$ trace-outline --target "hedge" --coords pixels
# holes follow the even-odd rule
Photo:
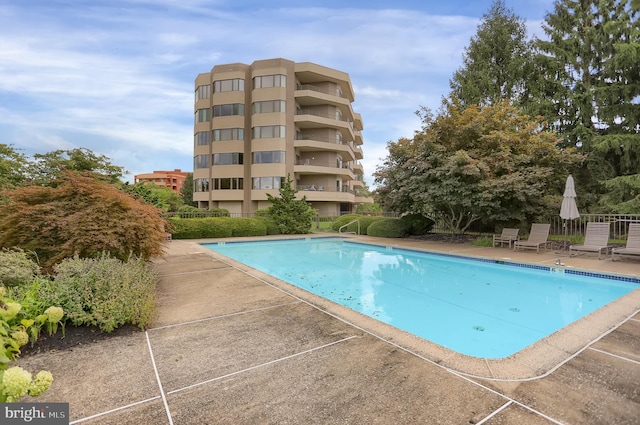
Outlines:
[[[213,238],[272,235],[279,234],[278,228],[270,218],[266,217],[241,218],[221,217],[193,218],[187,218],[171,217],[169,220],[173,227],[172,238],[177,239],[194,239]]]
[[[225,217],[193,218],[184,219],[176,217],[170,217],[169,222],[173,225],[172,237],[176,239],[190,239],[213,238],[231,237],[233,229],[228,220],[233,220]]]
[[[384,218],[374,222],[368,228],[368,235],[371,236],[393,238],[400,238],[404,237],[408,234],[406,221],[396,218]]]
[[[360,224],[360,235],[368,235],[368,228],[371,224],[375,222],[383,219],[383,217],[368,216],[357,214],[346,214],[335,219],[332,225],[332,230],[337,231],[343,226],[350,222],[355,220],[359,220]],[[345,232],[357,232],[357,223],[353,223],[342,230]]]

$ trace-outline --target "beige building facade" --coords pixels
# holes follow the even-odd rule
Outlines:
[[[363,125],[361,116],[353,111],[354,92],[348,74],[309,62],[297,63],[280,58],[256,61],[249,65],[238,63],[213,66],[211,72],[198,75],[195,80],[194,127],[194,199],[201,208],[224,208],[235,214],[247,214],[268,207],[267,193],[279,196],[278,190],[288,177],[292,179],[293,185],[320,215],[336,215],[354,211],[357,204],[373,202],[371,198],[360,196],[359,190],[364,188],[362,138]]]

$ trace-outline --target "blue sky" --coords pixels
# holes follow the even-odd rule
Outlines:
[[[124,179],[132,181],[134,174],[177,168],[191,172],[193,152],[193,87],[196,74],[210,71],[213,65],[281,57],[298,62],[312,62],[349,73],[356,96],[354,110],[363,116],[364,162],[366,182],[372,187],[371,173],[386,155],[387,142],[410,136],[421,125],[415,113],[422,105],[437,110],[441,98],[449,93],[449,80],[462,63],[462,53],[493,0],[398,0],[394,1],[304,0],[10,0],[0,3],[0,143],[11,144],[29,154],[84,147],[107,157],[130,172]],[[506,0],[507,6],[527,21],[529,33],[542,36],[541,23],[553,6],[553,0]]]

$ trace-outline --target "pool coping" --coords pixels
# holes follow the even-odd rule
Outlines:
[[[640,287],[608,304],[510,356],[499,359],[480,358],[462,354],[340,305],[211,250],[206,248],[207,253],[218,260],[226,263],[241,271],[365,332],[410,352],[432,363],[464,376],[500,381],[517,381],[537,379],[548,375],[603,337],[614,330],[640,311]],[[270,238],[279,240],[286,239],[323,238],[332,237],[352,240],[358,243],[384,247],[388,246],[418,252],[492,262],[502,262],[496,258],[465,254],[445,253],[431,249],[404,246],[401,242],[385,243],[372,240],[364,240],[360,237],[350,237],[313,234],[315,235],[291,235]],[[239,242],[264,241],[264,238],[199,240],[200,245],[223,242]],[[539,263],[509,260],[509,264],[525,264],[539,267]],[[575,272],[592,274],[594,270],[571,268]],[[615,273],[596,272],[600,275],[627,276]],[[635,281],[638,277],[628,276]]]

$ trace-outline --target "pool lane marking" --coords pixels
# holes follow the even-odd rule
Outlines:
[[[300,352],[264,363],[252,366],[247,368],[214,378],[199,382],[191,385],[167,392],[167,395],[173,394],[198,387],[199,386],[218,381],[237,375],[260,368],[281,362],[287,360],[322,349],[327,348],[340,343],[348,341],[355,338],[360,338],[356,334],[345,338]]]
[[[230,317],[256,312],[292,305],[298,304],[302,301],[294,301],[296,302],[285,303],[254,309],[230,313],[222,315],[208,317],[200,319],[184,322],[161,326],[153,328],[148,329],[148,331],[154,331],[163,329],[176,327],[198,323],[220,319]]]

